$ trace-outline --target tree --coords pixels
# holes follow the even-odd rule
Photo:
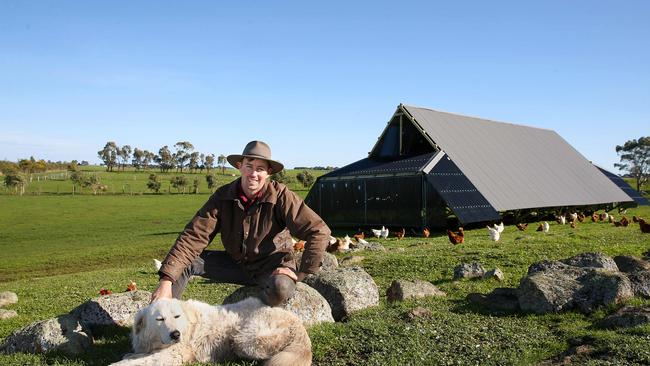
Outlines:
[[[199,156],[200,161],[199,170],[200,168],[200,173],[202,173],[202,171],[205,167],[205,154],[201,153]]]
[[[650,174],[650,136],[640,138],[627,141],[623,146],[617,145],[616,147],[616,151],[620,159],[620,163],[615,163],[614,166],[626,171],[636,179],[636,189],[640,192],[643,185],[648,182],[648,178]]]
[[[212,190],[216,186],[217,182],[215,177],[213,174],[210,174],[206,175],[206,180],[208,187],[208,189]]]
[[[213,168],[214,164],[214,158],[215,158],[214,154],[210,154],[205,157],[205,163],[206,171],[209,173],[212,168]]]
[[[98,155],[99,157],[107,167],[107,171],[113,171],[113,168],[117,162],[118,149],[116,143],[112,141],[108,141],[102,150],[98,151]]]
[[[270,178],[271,179],[280,183],[286,184],[295,182],[294,181],[294,179],[290,176],[286,175],[285,169],[281,171],[273,174],[272,174]]]
[[[185,192],[185,187],[187,186],[188,182],[186,177],[181,175],[182,176],[175,176],[171,178],[171,185],[178,190],[179,194],[180,193],[182,188],[183,192],[184,194]]]
[[[155,193],[159,193],[159,191],[161,187],[161,183],[158,178],[155,174],[150,174],[148,180],[147,184],[147,188],[155,192]]]
[[[133,155],[132,163],[133,167],[137,170],[139,170],[143,167],[143,163],[145,158],[145,151],[141,150],[137,148],[134,148]]]
[[[225,157],[222,153],[218,158],[218,166],[221,168],[222,174],[225,174],[225,166],[227,161],[226,156]]]
[[[193,172],[198,168],[199,164],[199,159],[200,155],[199,152],[195,152],[197,151],[191,153],[189,159],[188,168]]]
[[[186,141],[180,141],[175,144],[176,151],[174,155],[177,166],[180,170],[181,174],[184,166],[185,166],[185,162],[190,159],[190,153],[194,150],[194,146],[190,142]]]
[[[144,150],[142,165],[144,170],[148,170],[147,169],[151,163],[155,161],[156,156],[154,153],[147,151],[149,150]]]
[[[313,183],[314,179],[313,175],[309,172],[309,171],[305,170],[297,174],[297,180],[303,184],[303,187],[308,187]]]
[[[193,180],[193,192],[194,194],[198,194],[199,193],[199,189],[200,179],[197,177],[196,176]]]
[[[159,149],[159,153],[155,160],[159,165],[161,172],[166,172],[174,166],[174,158],[172,154],[167,145],[166,145]]]
[[[125,168],[131,155],[132,149],[129,145],[125,145],[121,148],[119,148],[117,153],[122,162],[122,170],[124,171]]]
[[[6,173],[5,172],[4,183],[7,187],[13,187],[15,193],[20,192],[20,195],[23,195],[27,184],[27,180],[24,175],[16,171],[10,171]]]

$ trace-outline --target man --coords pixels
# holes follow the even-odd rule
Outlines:
[[[296,284],[306,276],[319,271],[331,231],[321,218],[315,213],[294,193],[281,183],[267,180],[271,174],[279,172],[283,169],[283,164],[272,159],[270,146],[261,141],[250,141],[240,155],[229,155],[226,160],[241,172],[240,178],[219,188],[209,199],[186,226],[165,258],[159,271],[160,281],[158,287],[152,295],[151,301],[162,298],[180,298],[191,276],[199,275],[219,283],[232,283],[244,285],[260,285],[263,289],[263,301],[271,306],[281,305],[294,293]],[[292,235],[306,241],[304,253],[299,267],[295,264],[290,237],[285,229]],[[219,231],[226,251],[204,250]]]

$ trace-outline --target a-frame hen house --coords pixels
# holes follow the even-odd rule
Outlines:
[[[373,148],[368,157],[319,177],[306,198],[306,202],[331,226],[365,227],[385,225],[395,227],[445,227],[450,217],[455,217],[462,224],[499,220],[507,212],[532,212],[536,210],[565,210],[576,208],[612,208],[618,205],[635,205],[634,200],[556,133],[550,130],[481,119],[400,104]]]

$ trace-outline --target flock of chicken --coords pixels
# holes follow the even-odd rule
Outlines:
[[[633,223],[638,223],[642,233],[650,233],[650,224],[642,218],[635,216],[630,220],[624,215],[617,222],[614,216],[605,212],[606,213],[594,213],[590,216],[591,222],[608,222],[617,227],[626,227]],[[342,252],[358,246],[369,243],[365,240],[365,232],[359,228],[359,231],[351,237],[347,235],[342,238],[338,238],[331,236],[327,250],[329,252]],[[567,215],[559,215],[555,217],[558,224],[563,225],[569,224],[571,228],[576,229],[579,223],[586,221],[588,216],[581,213],[574,212]],[[407,232],[404,228],[396,232],[391,232],[384,226],[380,229],[371,229],[372,235],[376,238],[381,238],[386,239],[391,235],[401,240]],[[487,226],[489,237],[492,241],[499,241],[502,233],[505,229],[504,222]],[[447,230],[447,234],[450,242],[455,245],[464,243],[465,237],[463,228],[459,226],[458,231]],[[550,224],[545,221],[538,224],[536,231],[548,233],[550,229]],[[304,250],[305,241],[292,239],[295,251],[300,251]],[[528,227],[528,223],[519,223],[515,225],[518,230],[525,231]],[[428,238],[430,234],[429,228],[424,228],[422,232],[423,237]]]

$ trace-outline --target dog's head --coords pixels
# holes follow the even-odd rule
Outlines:
[[[174,299],[160,299],[139,311],[136,315],[133,328],[132,335],[133,348],[136,353],[152,353],[152,352],[182,341],[187,337],[192,323],[191,314],[189,316],[184,302]]]

